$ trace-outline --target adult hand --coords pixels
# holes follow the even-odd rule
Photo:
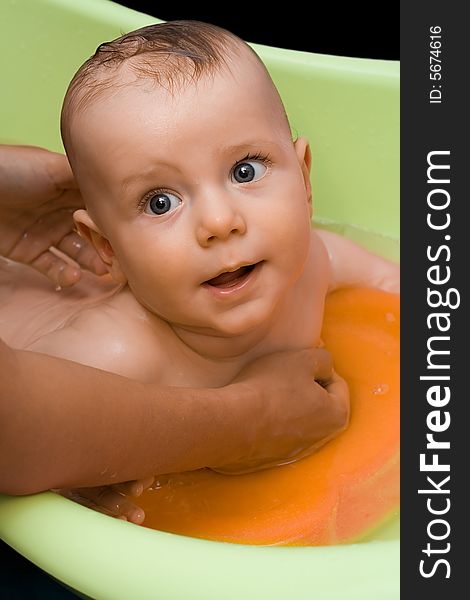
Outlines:
[[[247,473],[290,463],[310,455],[347,427],[349,416],[349,394],[346,382],[334,372],[331,356],[324,348],[294,352],[279,352],[258,359],[243,369],[234,382],[251,387],[260,397],[262,408],[260,418],[253,423],[245,423],[245,427],[253,432],[251,457],[247,458],[246,452],[239,462],[211,468],[217,472],[233,475]],[[63,495],[99,512],[138,524],[142,524],[146,514],[138,505],[138,496],[154,483],[155,477],[149,478],[111,485],[60,491]]]
[[[293,462],[312,453],[347,427],[349,420],[349,391],[346,382],[334,372],[331,356],[325,349],[310,349],[308,350],[281,352],[262,357],[244,368],[233,383],[244,383],[261,395],[261,411],[255,423],[246,423],[247,431],[251,428],[252,444],[252,456],[247,458],[246,455],[237,462],[226,465],[211,467],[216,471],[229,474],[245,473]]]
[[[27,264],[46,276],[57,286],[65,287],[73,285],[80,279],[82,267],[98,275],[107,274],[107,269],[92,246],[76,233],[72,217],[74,210],[85,207],[67,159],[64,155],[41,148],[29,146],[14,146],[0,145],[0,255],[15,261]]]

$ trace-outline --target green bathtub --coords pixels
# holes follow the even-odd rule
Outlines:
[[[146,529],[96,513],[47,491],[38,495],[14,498],[0,495],[0,537],[41,568],[83,596],[102,599],[223,600],[284,600],[287,596],[300,600],[399,600],[399,526],[397,517],[359,543],[340,546],[301,548],[247,546],[206,541]],[[253,45],[268,67],[283,98],[294,132],[310,138],[313,157],[312,178],[316,222],[335,230],[391,258],[398,258],[399,218],[399,64],[395,62],[334,57]],[[40,145],[60,152],[59,111],[68,82],[80,64],[91,55],[99,43],[157,20],[104,0],[3,0],[0,4],[0,54],[2,58],[2,86],[0,120],[0,141]]]

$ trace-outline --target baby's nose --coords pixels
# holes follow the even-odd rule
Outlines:
[[[225,240],[234,235],[243,235],[246,231],[246,223],[241,211],[239,208],[228,201],[222,200],[213,200],[205,202],[200,214],[197,229],[197,236],[199,244],[205,247],[210,245],[217,240]]]

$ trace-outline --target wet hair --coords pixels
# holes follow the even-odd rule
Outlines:
[[[138,29],[109,42],[102,43],[95,52],[79,69],[70,83],[65,96],[61,116],[61,132],[66,150],[70,139],[70,122],[73,114],[82,110],[91,102],[105,95],[107,91],[113,90],[128,84],[117,81],[116,75],[120,66],[125,63],[135,74],[137,79],[150,79],[173,94],[175,90],[186,84],[194,82],[204,75],[213,75],[217,70],[228,66],[227,57],[231,54],[236,55],[239,50],[244,47],[255,57],[270,80],[267,69],[253,49],[234,34],[215,25],[197,21],[181,20],[156,24]]]

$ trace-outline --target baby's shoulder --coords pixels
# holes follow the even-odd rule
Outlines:
[[[158,380],[164,357],[163,341],[140,315],[130,311],[120,311],[111,303],[104,303],[89,307],[85,307],[74,315],[59,329],[44,336],[25,349],[55,356],[146,382]]]
[[[310,253],[305,268],[305,275],[308,280],[315,288],[317,294],[322,295],[326,294],[328,289],[329,283],[331,276],[331,263],[328,249],[323,239],[321,232],[317,228],[312,228],[311,232]]]

